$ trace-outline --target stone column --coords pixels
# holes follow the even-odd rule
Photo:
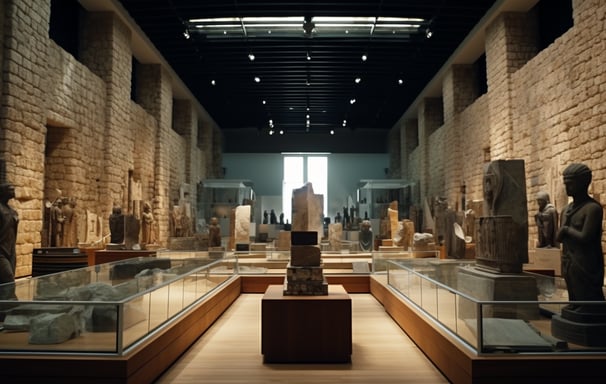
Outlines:
[[[418,111],[418,129],[419,145],[421,152],[420,159],[421,159],[419,176],[421,180],[420,191],[420,195],[422,200],[428,196],[429,190],[429,180],[431,180],[431,164],[429,142],[429,136],[439,128],[443,123],[443,106],[441,98],[427,98],[422,101]]]
[[[486,65],[489,100],[490,130],[490,151],[492,159],[500,159],[512,157],[514,142],[513,138],[512,109],[511,99],[512,95],[511,77],[514,72],[520,68],[537,53],[537,29],[535,16],[531,13],[502,13],[486,28]]]
[[[398,124],[390,130],[388,137],[389,164],[389,171],[388,178],[395,178],[393,179],[401,178],[401,141],[400,133],[401,129],[401,124]]]
[[[409,119],[404,122],[400,130],[400,142],[401,154],[400,158],[401,162],[400,168],[402,170],[400,174],[402,179],[411,180],[411,176],[412,174],[409,169],[411,163],[409,157],[412,152],[419,144],[419,136],[418,119]],[[420,202],[413,201],[413,203],[418,203]]]

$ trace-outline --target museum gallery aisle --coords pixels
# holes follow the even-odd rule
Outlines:
[[[433,365],[391,318],[370,294],[351,294],[353,318],[353,351],[351,364],[264,364],[261,352],[261,294],[242,294],[214,325],[166,372],[155,382],[160,384],[175,383],[265,383],[300,383],[304,384],[341,383],[379,384],[386,383],[448,383],[447,379]]]

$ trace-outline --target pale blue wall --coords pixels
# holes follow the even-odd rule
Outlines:
[[[337,211],[341,211],[346,204],[349,195],[355,202],[358,182],[363,179],[386,179],[385,169],[389,167],[389,154],[328,154],[328,212],[324,214],[333,218]],[[254,191],[257,196],[281,196],[283,165],[281,154],[231,153],[223,153],[223,166],[226,170],[225,179],[244,179],[251,180],[254,184]]]

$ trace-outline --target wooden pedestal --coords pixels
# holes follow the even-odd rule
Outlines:
[[[342,285],[329,285],[329,294],[317,296],[283,296],[283,285],[269,285],[262,299],[262,340],[261,351],[264,356],[264,363],[347,363],[351,361],[352,345],[352,312],[351,299]]]

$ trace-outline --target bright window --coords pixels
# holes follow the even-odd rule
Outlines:
[[[327,156],[310,154],[304,154],[300,155],[284,155],[284,168],[282,198],[282,203],[285,221],[292,224],[292,193],[293,189],[300,188],[307,182],[311,182],[315,194],[323,195],[323,212],[327,212],[327,203],[328,199],[327,192]]]

